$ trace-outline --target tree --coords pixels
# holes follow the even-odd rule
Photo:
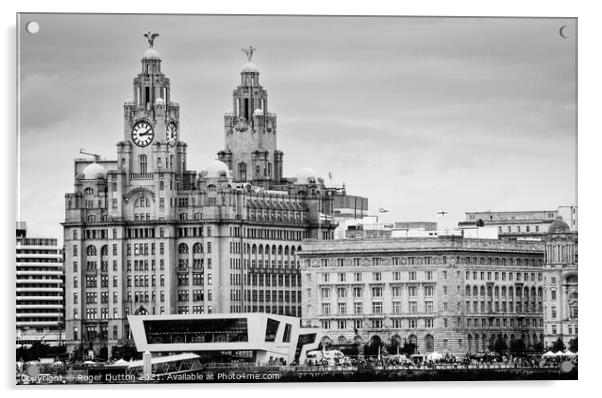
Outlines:
[[[512,353],[521,353],[525,351],[525,344],[523,340],[521,339],[514,339],[510,341],[510,346],[509,348]]]
[[[416,344],[412,343],[405,343],[401,349],[400,348],[400,353],[407,355],[411,355],[415,353],[416,349]]]
[[[135,347],[127,344],[122,346],[118,346],[114,348],[112,357],[115,359],[123,359],[127,361],[131,359],[142,359],[142,354],[137,351]]]
[[[544,345],[542,341],[538,341],[540,342],[535,343],[533,347],[534,350],[538,352],[543,352],[544,350]]]
[[[552,347],[552,351],[556,352],[559,351],[564,351],[566,347],[563,341],[562,337],[558,337],[558,339],[553,343]]]
[[[570,340],[568,344],[569,344],[569,349],[573,352],[578,352],[578,339],[576,336],[575,338]]]
[[[508,350],[508,346],[505,341],[501,338],[498,337],[495,342],[493,347],[493,351],[498,352],[504,352]]]

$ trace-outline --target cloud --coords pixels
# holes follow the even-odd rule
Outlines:
[[[44,210],[44,229],[56,229],[64,211],[63,201],[45,196],[73,190],[72,160],[82,147],[112,159],[116,156],[115,143],[123,138],[122,102],[132,96],[131,81],[140,70],[140,59],[146,45],[142,34],[150,29],[161,34],[155,45],[162,56],[162,70],[171,80],[173,98],[182,105],[181,138],[188,143],[188,165],[199,170],[224,146],[223,113],[232,106],[232,91],[239,83],[244,56],[239,49],[251,44],[258,48],[254,60],[261,72],[260,81],[268,91],[270,110],[278,112],[278,145],[285,154],[284,174],[291,175],[300,167],[313,167],[325,177],[331,170],[337,180],[347,182],[348,191],[369,197],[371,205],[388,208],[396,219],[432,219],[441,208],[450,211],[450,219],[470,210],[543,208],[574,200],[575,173],[576,41],[558,38],[559,25],[575,26],[575,19],[352,17],[305,17],[187,16],[34,14],[45,34],[24,36],[21,45],[21,134],[23,211],[29,218]]]

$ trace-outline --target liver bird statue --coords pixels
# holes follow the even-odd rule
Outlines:
[[[157,33],[151,33],[149,30],[149,32],[144,34],[144,37],[146,37],[148,41],[150,48],[152,48],[154,44],[154,40],[160,35]]]

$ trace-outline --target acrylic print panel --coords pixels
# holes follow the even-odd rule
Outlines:
[[[82,383],[229,383],[347,381],[577,379],[578,309],[576,166],[576,18],[517,18],[22,14],[18,15],[19,209],[17,228],[16,343],[17,384]]]

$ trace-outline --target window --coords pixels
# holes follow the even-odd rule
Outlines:
[[[353,298],[357,299],[358,298],[362,298],[363,293],[363,289],[360,287],[354,287],[353,290]]]
[[[139,165],[140,173],[147,173],[147,156],[143,154],[142,154],[140,155],[139,156]]]
[[[382,303],[380,302],[373,302],[372,305],[372,313],[376,315],[378,315],[382,314]]]
[[[431,301],[425,301],[425,312],[428,313],[433,313],[433,302]]]
[[[409,274],[409,280],[411,281],[415,281],[416,279],[416,272],[414,271],[410,271]]]
[[[330,304],[328,303],[322,303],[322,315],[330,315]]]
[[[380,272],[373,272],[373,281],[381,281],[382,276]]]
[[[382,287],[372,287],[372,297],[382,297]]]
[[[409,310],[410,314],[416,314],[418,312],[418,308],[417,303],[416,301],[410,301],[409,304]]]

